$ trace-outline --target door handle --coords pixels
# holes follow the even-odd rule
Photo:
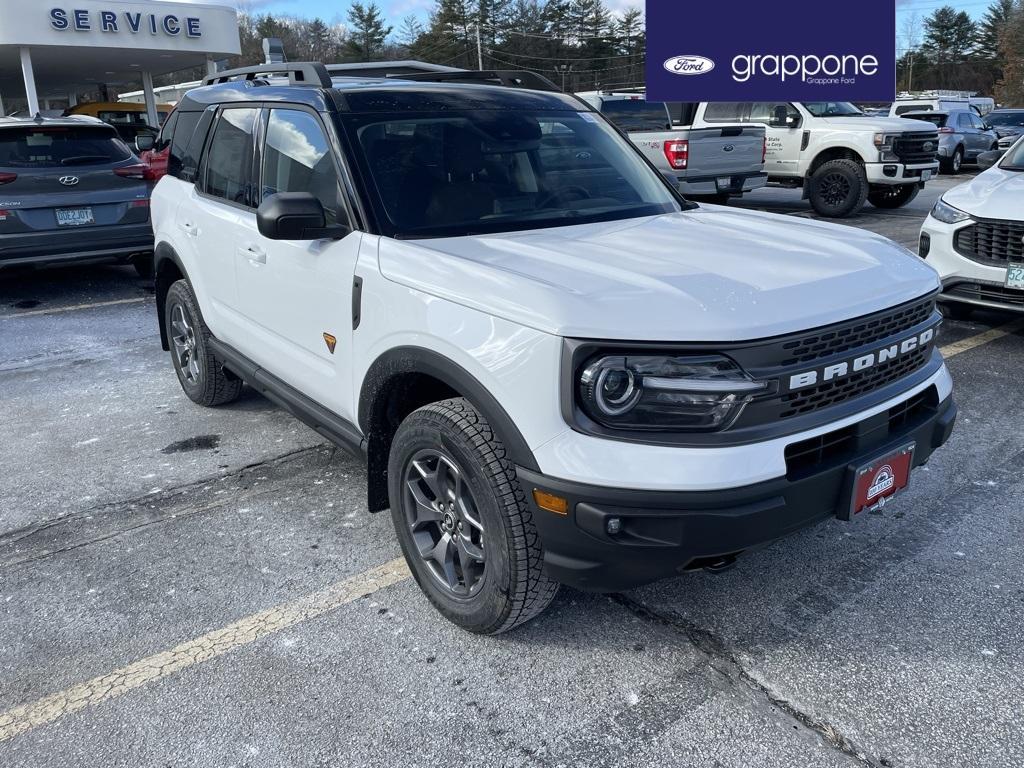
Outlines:
[[[184,222],[180,225],[181,228],[187,236],[194,237],[198,236],[199,231],[198,227],[190,222]]]
[[[257,246],[251,245],[245,248],[244,253],[249,262],[256,265],[266,264],[267,259],[267,255],[265,251]]]

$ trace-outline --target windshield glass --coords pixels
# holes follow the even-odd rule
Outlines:
[[[994,126],[1015,127],[1024,127],[1024,110],[1019,112],[991,113],[987,116],[986,120],[989,124]]]
[[[1002,161],[999,165],[1000,168],[1007,170],[1020,171],[1024,171],[1024,141],[1019,140],[1016,144],[1008,150]]]
[[[648,216],[680,210],[680,205],[662,180],[615,130],[591,113],[570,111],[455,110],[443,112],[354,115],[345,120],[382,223],[398,238],[435,237],[519,230]]]
[[[864,114],[859,108],[848,102],[802,102],[803,106],[815,117],[852,116],[864,116]]]
[[[132,153],[111,127],[24,127],[0,129],[0,166],[28,168],[35,167],[62,167],[120,162],[132,157]]]

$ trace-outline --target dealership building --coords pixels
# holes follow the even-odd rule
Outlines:
[[[0,115],[23,111],[33,115],[42,111],[69,107],[112,89],[128,91],[141,89],[150,126],[158,123],[153,77],[201,65],[214,72],[215,62],[241,53],[235,5],[148,0],[120,3],[115,0],[0,0],[0,105]]]

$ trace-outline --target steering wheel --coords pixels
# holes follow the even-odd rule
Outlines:
[[[574,195],[581,199],[591,199],[592,195],[583,187],[576,185],[572,185],[563,187],[548,194],[538,204],[538,208],[546,208],[551,203],[561,201],[568,195]],[[570,202],[566,199],[565,202]]]

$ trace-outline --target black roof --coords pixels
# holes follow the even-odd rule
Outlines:
[[[450,110],[554,110],[589,111],[590,107],[568,94],[484,84],[417,82],[398,78],[336,77],[331,79],[332,88],[325,88],[310,84],[294,85],[286,77],[240,80],[196,88],[187,92],[178,105],[180,111],[202,110],[211,105],[238,102],[282,102],[305,105],[322,112],[333,107],[340,111],[353,113],[441,111]]]

